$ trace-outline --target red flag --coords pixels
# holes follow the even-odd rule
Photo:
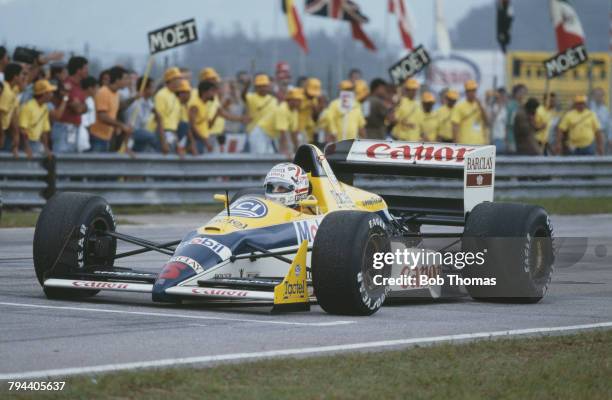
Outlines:
[[[569,48],[584,44],[585,40],[585,35],[580,21],[572,2],[569,0],[550,0],[550,9],[557,40],[558,48],[559,52],[563,52]]]
[[[401,38],[404,45],[406,49],[411,50],[413,49],[412,28],[408,14],[403,0],[388,0],[388,5],[389,13],[397,15],[398,24]]]
[[[320,16],[343,20],[347,21],[351,23],[352,34],[353,38],[362,42],[368,50],[376,51],[376,46],[363,30],[361,24],[368,22],[368,18],[362,14],[358,5],[350,0],[306,0],[306,7],[305,11],[310,14]]]
[[[362,42],[366,48],[372,51],[376,51],[376,46],[372,41],[362,29],[360,23],[353,21],[351,21],[352,34],[353,38]]]
[[[293,39],[302,49],[306,53],[308,53],[308,46],[303,32],[302,25],[301,21],[293,0],[281,0],[283,12],[286,14],[289,33]]]

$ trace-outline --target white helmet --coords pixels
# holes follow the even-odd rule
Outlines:
[[[292,163],[281,163],[273,167],[267,175],[264,182],[265,194],[267,199],[273,200],[290,207],[296,206],[300,200],[304,199],[308,196],[309,186],[308,178],[306,172],[300,167]]]

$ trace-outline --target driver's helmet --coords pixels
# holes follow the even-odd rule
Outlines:
[[[306,172],[300,167],[292,163],[281,163],[273,167],[267,175],[264,182],[265,194],[266,198],[272,200],[276,201],[288,207],[295,207],[300,200],[304,199],[308,196],[309,188],[308,178]]]

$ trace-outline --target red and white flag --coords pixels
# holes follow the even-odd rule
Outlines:
[[[398,22],[399,29],[401,38],[405,48],[411,50],[414,48],[413,43],[413,28],[410,17],[406,8],[403,0],[388,0],[388,9],[389,13],[396,15]]]
[[[581,23],[573,5],[570,0],[550,0],[550,8],[551,16],[555,30],[558,48],[559,52],[563,52],[569,48],[575,47],[584,43],[585,39],[585,35]]]

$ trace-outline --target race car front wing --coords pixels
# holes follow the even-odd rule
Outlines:
[[[293,260],[276,253],[260,250],[261,254],[234,255],[230,261],[242,258],[259,258],[272,257],[287,262],[290,266],[284,278],[229,278],[198,280],[197,286],[181,284],[164,289],[166,294],[180,298],[200,298],[210,300],[232,300],[273,302],[272,312],[305,311],[310,310],[310,303],[307,278],[306,256],[309,250],[308,243],[305,239],[299,247]],[[123,292],[152,293],[157,274],[149,272],[117,267],[82,272],[77,272],[57,277],[49,276],[44,282],[44,287],[81,290],[102,290]],[[171,255],[171,247],[175,242],[165,243],[161,245],[113,232],[115,238],[140,245],[144,248],[126,253],[118,254],[115,259],[150,251],[156,251]]]

